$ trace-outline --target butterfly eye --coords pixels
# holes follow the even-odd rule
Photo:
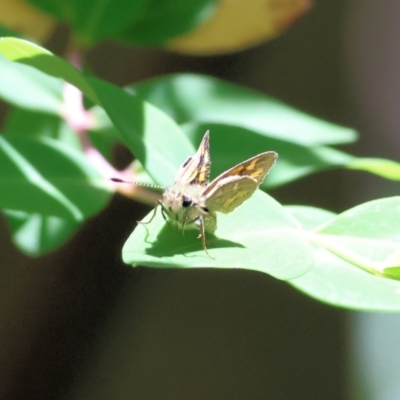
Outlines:
[[[189,207],[192,203],[192,199],[188,198],[190,197],[183,196],[182,206],[186,208],[187,207]]]

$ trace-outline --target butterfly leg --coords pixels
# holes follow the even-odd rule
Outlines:
[[[182,219],[181,229],[184,234],[185,226],[187,221],[187,217],[185,215]]]
[[[215,258],[211,256],[207,250],[206,245],[205,227],[204,220],[202,217],[199,217],[200,227],[200,233],[198,237],[202,239],[202,243],[203,249],[206,253],[211,259],[215,259]]]
[[[151,223],[154,218],[156,214],[157,208],[161,205],[161,201],[160,200],[156,202],[154,210],[152,215],[149,221],[137,221],[138,224],[147,224]],[[162,212],[164,219],[165,219],[164,215]]]
[[[168,222],[168,220],[165,214],[165,211],[163,205],[162,207],[162,203],[158,203],[157,202],[157,206],[160,204],[161,206],[161,211],[163,219],[167,222]]]

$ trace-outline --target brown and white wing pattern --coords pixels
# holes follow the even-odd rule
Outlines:
[[[195,155],[187,159],[182,165],[178,171],[177,175],[175,179],[175,183],[179,183],[181,185],[190,185],[195,184],[206,185],[209,180],[210,170],[211,164],[209,146],[209,131],[207,131],[204,136]]]
[[[208,186],[203,195],[206,197],[205,206],[211,211],[221,212],[226,214],[231,212],[252,196],[259,186],[259,182],[254,178],[247,176],[229,176],[219,180],[210,190]]]
[[[208,186],[207,190],[212,190],[222,180],[228,177],[240,176],[245,176],[250,177],[254,179],[258,182],[258,186],[262,183],[266,175],[269,171],[274,165],[277,159],[278,155],[275,151],[267,151],[259,154],[244,161],[233,167],[221,174],[212,181]]]

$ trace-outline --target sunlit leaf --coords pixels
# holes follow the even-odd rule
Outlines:
[[[304,275],[289,281],[291,285],[312,297],[335,306],[367,311],[400,311],[400,282],[376,276],[360,269],[325,249],[320,247],[315,247],[315,266]],[[305,206],[284,207],[292,213],[301,224],[305,230],[310,230],[324,223],[335,220],[336,215],[327,211]]]
[[[197,239],[198,232],[192,231],[183,232],[173,228],[164,221],[159,210],[154,219],[148,225],[138,225],[125,244],[123,250],[123,256],[124,262],[134,265],[143,265],[153,267],[185,267],[192,268],[205,267],[228,268],[241,268],[255,270],[267,273],[279,279],[290,279],[304,273],[313,266],[313,256],[311,247],[303,237],[296,223],[283,209],[278,203],[261,191],[257,191],[251,198],[231,214],[226,215],[218,214],[218,228],[215,235],[207,235],[207,248],[213,259],[208,256],[202,248],[201,240]],[[150,214],[144,220],[150,219]]]
[[[371,201],[360,205],[342,213],[317,229],[311,239],[315,243],[328,250],[344,260],[354,264],[361,268],[374,273],[382,273],[385,268],[392,267],[387,261],[391,255],[397,252],[400,246],[400,231],[398,228],[400,225],[400,197],[393,197]]]
[[[80,222],[84,218],[96,213],[105,206],[109,199],[111,189],[109,183],[90,165],[82,154],[72,148],[54,140],[48,139],[35,140],[22,137],[12,137],[5,139],[0,136],[0,180],[2,189],[0,193],[0,207],[10,209],[69,219]]]
[[[357,158],[348,164],[347,168],[357,170],[366,171],[378,175],[387,179],[395,180],[396,181],[400,180],[400,163],[391,160],[376,158]]]
[[[354,141],[357,137],[356,132],[352,129],[339,126],[311,116],[300,111],[264,94],[208,76],[189,74],[175,74],[148,80],[133,86],[130,90],[136,93],[145,100],[155,105],[167,113],[180,124],[190,122],[224,124],[240,127],[256,132],[269,138],[273,138],[309,146],[346,143]]]
[[[35,111],[44,112],[61,115],[63,103],[62,96],[62,81],[49,76],[31,67],[11,62],[0,55],[0,98],[18,107]]]
[[[44,49],[26,41],[12,38],[0,39],[0,52],[7,57],[12,60],[30,65],[49,75],[64,79],[79,88],[90,100],[103,107],[117,128],[120,134],[119,138],[127,145],[153,178],[162,185],[169,185],[173,182],[176,172],[180,165],[188,156],[193,154],[195,150],[177,124],[164,113],[152,105],[143,101],[135,95],[129,94],[113,85],[95,78],[87,78],[65,61]]]

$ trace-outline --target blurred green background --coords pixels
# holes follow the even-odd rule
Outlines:
[[[147,208],[120,197],[116,197],[103,213],[89,221],[68,244],[56,252],[39,259],[31,259],[22,255],[11,244],[4,221],[0,219],[0,369],[0,398],[10,399],[305,399],[339,400],[344,399],[400,399],[400,388],[391,372],[398,370],[398,349],[391,341],[398,336],[400,321],[397,315],[358,314],[327,306],[304,296],[287,285],[261,273],[242,271],[134,269],[121,263],[120,256],[122,245]],[[171,72],[196,72],[209,74],[262,91],[311,114],[339,124],[352,126],[360,131],[361,141],[347,148],[356,154],[398,159],[398,84],[399,59],[396,42],[400,7],[397,2],[380,3],[369,0],[316,0],[313,9],[281,36],[263,45],[232,55],[205,58],[184,56],[155,49],[130,48],[104,42],[89,52],[88,61],[96,75],[120,85]],[[371,175],[345,171],[329,171],[309,177],[271,192],[282,204],[308,204],[339,212],[364,201],[396,194],[396,185]],[[65,27],[60,27],[46,47],[56,52],[65,44]],[[384,343],[391,350],[380,349]]]

